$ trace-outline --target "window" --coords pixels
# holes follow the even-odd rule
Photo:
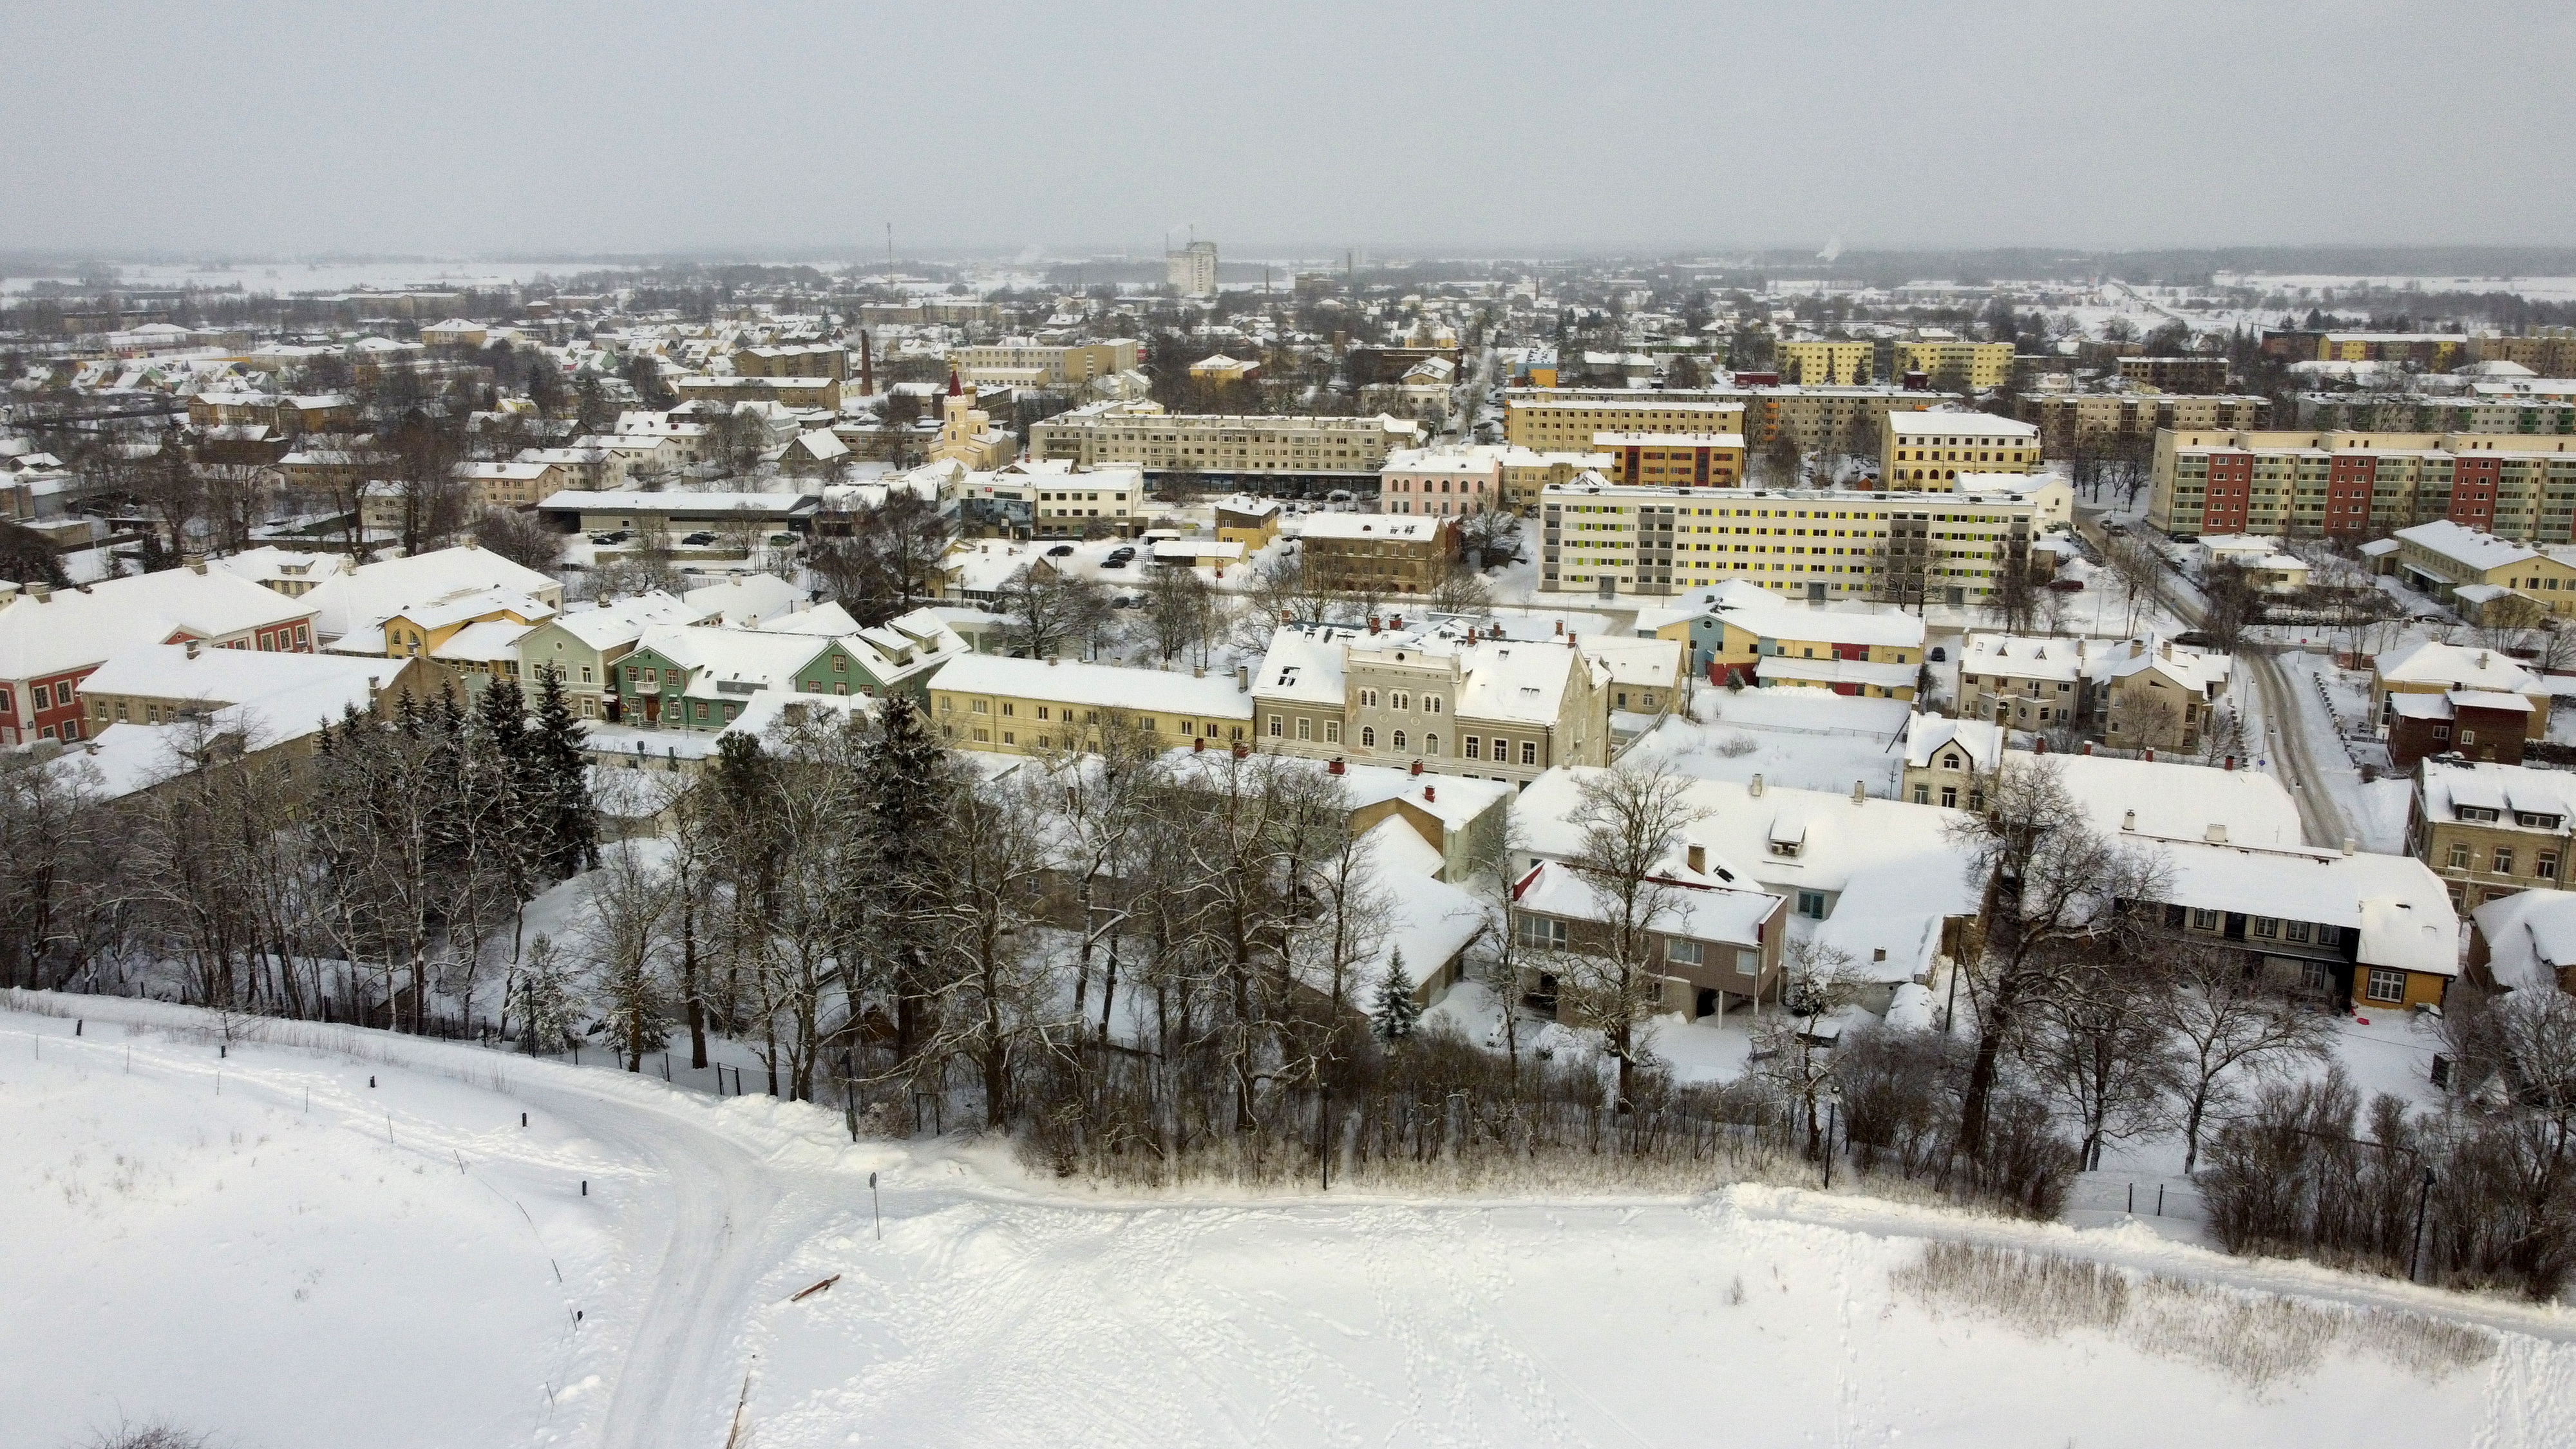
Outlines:
[[[1296,738],[1301,741],[1307,741],[1312,739],[1312,728],[1313,722],[1310,718],[1301,716],[1297,721]]]
[[[1391,747],[1395,750],[1401,752],[1407,748],[1407,731],[1397,730],[1391,733]]]
[[[2406,975],[2404,971],[2388,968],[2372,968],[2368,971],[2365,995],[2370,1000],[2398,1004],[2404,1000]]]
[[[1537,748],[1534,741],[1525,741],[1521,743],[1520,762],[1525,766],[1534,766],[1537,762]]]
[[[2516,853],[2514,848],[2498,846],[2493,850],[2493,873],[2509,875],[2513,871]]]
[[[51,704],[50,686],[39,684],[32,687],[32,692],[34,707],[38,710],[49,708]]]
[[[970,712],[978,714],[984,714],[989,712],[989,702],[982,699],[977,699],[970,702]]]
[[[1705,952],[1701,943],[1683,939],[1667,940],[1665,954],[1668,961],[1680,964],[1699,965],[1703,963]]]
[[[1481,740],[1477,737],[1469,736],[1464,738],[1463,744],[1465,757],[1469,759],[1481,759]]]
[[[1284,735],[1283,722],[1283,717],[1276,714],[1270,714],[1267,720],[1267,734],[1273,738],[1280,738]]]
[[[1956,808],[1958,801],[1958,793],[1956,788],[1951,786],[1944,786],[1941,791],[1941,805],[1946,808]]]
[[[1521,939],[1524,945],[1538,949],[1563,950],[1567,941],[1566,924],[1563,920],[1525,915],[1521,920]]]
[[[1360,702],[1363,708],[1376,708],[1378,703],[1378,692],[1373,689],[1365,689],[1360,691]]]
[[[1797,914],[1814,919],[1823,919],[1826,914],[1826,897],[1822,892],[1799,891],[1797,901]]]
[[[2279,931],[2279,922],[2277,918],[2263,917],[2255,917],[2252,923],[2253,935],[2259,938],[2277,938]]]
[[[1326,743],[1337,744],[1341,742],[1341,723],[1337,720],[1326,720],[1324,724],[1324,739]]]
[[[2557,852],[2545,850],[2537,853],[2533,873],[2536,879],[2555,880],[2559,878],[2559,857]]]
[[[2471,848],[2465,843],[2455,843],[2449,847],[2447,859],[2448,868],[2454,870],[2465,870],[2470,867],[2472,856]]]
[[[1363,748],[1376,748],[1376,732],[1373,727],[1363,727],[1360,733],[1360,743]]]
[[[2312,928],[2309,922],[2291,921],[2286,925],[2286,940],[2297,943],[2306,943],[2310,941]]]
[[[1441,713],[1443,709],[1442,697],[1435,695],[1424,695],[1422,702],[1423,708],[1427,713],[1437,714]]]
[[[2194,908],[2191,913],[2191,924],[2194,929],[2209,930],[2218,928],[2220,921],[2220,913],[2214,909]]]
[[[1015,701],[1003,701],[999,712],[1006,717],[1015,716]]]
[[[1389,694],[1389,707],[1394,710],[1401,711],[1409,709],[1410,705],[1410,696],[1402,691]]]

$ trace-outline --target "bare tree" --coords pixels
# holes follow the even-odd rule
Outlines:
[[[671,1027],[678,1002],[671,978],[671,933],[677,902],[673,877],[632,842],[603,853],[602,865],[588,883],[578,950],[591,969],[593,990],[621,1058],[630,1072],[640,1072],[647,1049],[662,1044]]]
[[[567,537],[533,512],[487,507],[477,517],[472,528],[477,545],[514,563],[550,575],[560,569]]]
[[[1060,657],[1088,640],[1110,615],[1107,593],[1097,583],[1076,578],[1044,564],[1026,564],[1016,569],[996,592],[996,604],[1006,618],[1005,638],[1012,652],[1032,658]]]
[[[2014,1053],[2028,1080],[2075,1119],[2081,1130],[2079,1158],[2086,1170],[2098,1170],[2104,1145],[2163,1126],[2162,1108],[2174,1080],[2164,1015],[2157,1009],[2165,988],[2161,980],[2129,959],[2090,960],[2069,973],[2061,988],[2038,1000]]]
[[[2295,1009],[2252,975],[2240,953],[2214,947],[2186,947],[2174,953],[2166,967],[2172,987],[2157,998],[2155,1008],[2169,1043],[2174,1066],[2172,1086],[2186,1149],[2183,1172],[2190,1175],[2197,1167],[2204,1133],[2211,1123],[2227,1121],[2242,1103],[2248,1086],[2286,1074],[2325,1056],[2335,1035],[2331,1017]]]
[[[1580,832],[1581,845],[1568,863],[1593,896],[1598,929],[1564,954],[1559,974],[1578,1023],[1603,1033],[1606,1050],[1618,1064],[1617,1105],[1624,1112],[1634,1101],[1636,1068],[1646,1056],[1648,1024],[1661,1008],[1660,934],[1680,908],[1680,888],[1666,876],[1672,850],[1698,813],[1688,802],[1688,781],[1660,761],[1648,766],[1624,764],[1586,776],[1568,821]]]
[[[1754,1028],[1754,1073],[1797,1105],[1811,1146],[1820,1153],[1824,1150],[1819,1104],[1832,1089],[1839,1060],[1828,1024],[1854,1002],[1856,993],[1848,972],[1852,958],[1835,947],[1817,947],[1810,937],[1791,942],[1778,1012]]]

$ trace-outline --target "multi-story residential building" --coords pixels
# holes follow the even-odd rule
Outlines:
[[[1390,454],[1378,478],[1381,507],[1385,513],[1450,515],[1482,512],[1502,505],[1502,459],[1508,449],[1487,444],[1398,450]]]
[[[1661,908],[1650,924],[1645,988],[1655,993],[1655,1013],[1693,1019],[1721,1015],[1733,1005],[1778,996],[1784,976],[1782,962],[1789,902],[1783,896],[1732,881],[1733,872],[1711,873],[1704,849],[1692,847],[1700,866],[1675,859],[1657,871]],[[1581,989],[1551,969],[1552,957],[1613,949],[1614,920],[1598,891],[1569,865],[1545,860],[1512,884],[1511,921],[1524,961],[1520,990],[1531,1005],[1570,1020],[1583,1008],[1572,997]]]
[[[2060,726],[2073,726],[2088,713],[2085,665],[2089,640],[2027,637],[1977,633],[1968,635],[1959,650],[1958,716],[2024,731],[2044,731]]]
[[[1131,468],[1108,468],[1099,470],[1032,473],[1026,481],[1032,496],[1032,529],[1038,538],[1057,539],[1106,536],[1133,538],[1145,527],[1146,499],[1141,472]]]
[[[2005,729],[1989,721],[1919,713],[1911,714],[1904,736],[1906,754],[1899,797],[1912,803],[1983,812],[1988,792],[2004,764]]]
[[[1860,603],[1816,604],[1785,598],[1747,580],[1728,580],[1698,597],[1706,611],[1688,622],[1692,662],[1714,684],[1738,682],[1759,687],[1784,685],[1829,688],[1838,693],[1911,700],[1924,656],[1925,621],[1895,606]]]
[[[1593,452],[1610,457],[1609,481],[1622,485],[1694,488],[1733,488],[1743,481],[1746,449],[1742,434],[1604,432],[1593,437]]]
[[[2174,940],[2243,952],[2250,975],[2274,987],[2343,1009],[2439,1007],[2459,967],[2459,920],[2442,882],[2419,859],[2346,850],[2229,843],[2224,838],[2160,836],[2139,829],[2120,836],[2152,849],[2163,863],[2159,901],[2131,903],[2131,910],[2161,908],[2161,926]]]
[[[1981,392],[2004,386],[2010,379],[2016,347],[2010,342],[1975,342],[1953,337],[1928,336],[1912,340],[1897,339],[1878,344],[1883,353],[1879,376],[1898,380],[1910,373],[1920,373],[1936,387]]]
[[[2561,382],[2551,390],[2535,384],[2475,384],[2467,392],[2437,394],[2366,391],[2301,393],[2297,399],[2296,426],[2323,432],[2490,433],[2530,436],[2576,434],[2576,382]]]
[[[2123,749],[2196,751],[2232,676],[2232,656],[2195,649],[2152,634],[2112,641],[1971,633],[1960,653],[1959,715],[2018,730],[2041,731],[2088,724],[2099,726],[2106,743]]]
[[[1283,507],[1276,499],[1231,498],[1218,501],[1213,510],[1214,535],[1218,542],[1241,544],[1247,553],[1258,552],[1277,538]]]
[[[1778,342],[1775,346],[1775,362],[1783,379],[1793,385],[1865,385],[1873,381],[1875,346],[1869,341],[1840,341],[1805,339]]]
[[[730,355],[735,374],[744,377],[777,378],[826,378],[841,382],[848,377],[848,353],[837,343],[812,343],[739,348]]]
[[[2576,513],[2576,438],[2477,434],[2265,432],[2204,433],[2175,431],[2157,433],[2149,525],[2176,538],[2211,533],[2265,533],[2364,539],[2444,518],[2507,538],[2534,543],[2567,543]]]
[[[189,423],[197,427],[242,424],[267,424],[286,434],[344,431],[359,425],[359,414],[355,398],[345,393],[302,395],[212,391],[199,393],[188,400]]]
[[[1952,411],[1890,412],[1883,420],[1880,446],[1882,487],[1895,490],[1940,492],[1955,488],[1961,474],[2032,473],[2043,463],[2037,425],[1984,413]]]
[[[1309,587],[1338,592],[1369,594],[1426,594],[1439,585],[1460,554],[1455,516],[1410,516],[1329,512],[1309,515],[1299,539],[1304,576]]]
[[[2427,757],[2416,764],[2406,834],[2406,851],[2443,878],[2454,906],[2465,910],[2526,890],[2566,890],[2566,863],[2576,840],[2576,776],[2515,765]]]
[[[1505,439],[1510,445],[1540,452],[1600,452],[1595,440],[1605,434],[1638,435],[1674,434],[1743,436],[1744,404],[1687,398],[1658,394],[1609,394],[1569,397],[1515,391],[1506,400]]]
[[[2530,707],[2520,720],[2526,739],[2544,739],[2553,697],[2542,680],[2508,656],[2496,651],[2426,640],[2373,657],[2372,714],[2383,734],[2392,729],[2401,711],[2400,701],[2412,697],[2421,702],[2402,706],[2419,718],[2439,718],[2441,706],[2434,702],[2461,695],[2518,697]],[[2474,755],[2482,741],[2451,736],[2437,737],[2454,749]]]
[[[2446,372],[2459,363],[2471,339],[2464,333],[2392,333],[2287,329],[2264,331],[2260,347],[2265,354],[2294,361],[2367,362],[2413,362],[2432,372]]]
[[[2169,393],[2211,395],[2226,393],[2229,375],[2228,360],[2222,356],[2132,356],[2117,359],[2120,381]]]
[[[2546,378],[2576,378],[2576,328],[2546,327],[2521,335],[2480,334],[2470,337],[2468,355],[2475,362],[2512,362]]]
[[[1878,448],[1884,416],[1892,411],[1917,411],[1960,402],[1958,394],[1888,385],[1736,385],[1690,390],[1670,389],[1644,394],[1628,388],[1576,387],[1515,388],[1506,392],[1506,441],[1543,451],[1583,450],[1593,431],[1738,431],[1753,448],[1765,448],[1784,436],[1807,452],[1834,450],[1866,455]],[[1740,424],[1677,420],[1644,428],[1621,418],[1586,419],[1580,409],[1561,414],[1532,414],[1515,428],[1514,413],[1545,402],[1572,403],[1600,402],[1651,407],[1657,403],[1714,403],[1743,409]],[[1534,436],[1554,440],[1542,443],[1526,441]]]
[[[1195,474],[1207,481],[1254,479],[1345,485],[1374,478],[1393,449],[1421,446],[1426,437],[1420,423],[1389,417],[1332,417],[1169,414],[1150,401],[1096,403],[1035,423],[1030,430],[1030,455],[1041,461],[1069,461],[1080,469],[1126,465],[1154,475]]]
[[[1375,763],[1523,783],[1554,766],[1607,764],[1611,747],[1609,714],[1614,696],[1613,670],[1575,646],[1572,635],[1535,640],[1496,639],[1455,627],[1405,630],[1400,626],[1380,632],[1332,626],[1286,628],[1277,632],[1251,683],[1258,746],[1283,753]]]
[[[571,486],[571,480],[562,469],[550,464],[531,462],[470,462],[456,465],[455,475],[468,485],[470,502],[475,509],[518,509],[532,506],[553,493]]]
[[[2394,571],[2411,587],[2455,603],[2461,589],[2481,586],[2507,590],[2562,618],[2576,611],[2576,550],[2564,546],[2544,551],[2445,519],[2395,531]]]
[[[1040,344],[1024,337],[993,344],[962,346],[951,350],[949,359],[965,382],[982,386],[1023,386],[1048,390],[1078,389],[1094,381],[1134,369],[1139,365],[1140,343],[1134,339],[1116,339],[1074,344]]]
[[[842,404],[840,377],[829,375],[810,376],[789,374],[753,375],[684,374],[673,380],[673,388],[681,402],[706,401],[728,403],[748,401],[776,402],[800,410],[838,413]]]
[[[970,653],[950,661],[930,683],[930,714],[943,739],[957,749],[1020,755],[1098,748],[1105,730],[1131,729],[1165,749],[1245,744],[1250,735],[1255,703],[1241,676],[1214,677],[1051,659],[1039,660]]]
[[[2017,417],[2038,427],[2043,455],[2053,458],[2073,457],[2080,452],[2100,453],[2125,447],[2150,448],[2159,429],[2204,430],[2260,430],[2269,422],[2270,400],[2247,396],[2142,392],[2100,393],[2039,392],[2021,394],[2016,401]]]
[[[1185,248],[1167,252],[1167,283],[1182,297],[1213,297],[1218,289],[1218,245],[1212,241],[1192,241]]]
[[[41,584],[0,583],[0,745],[83,737],[86,722],[78,691],[87,676],[115,654],[138,646],[192,643],[219,649],[306,653],[316,649],[315,606],[309,598],[294,598],[198,561],[182,567],[57,590]]]
[[[412,668],[404,661],[300,652],[261,652],[213,648],[188,643],[143,645],[120,651],[83,680],[79,695],[88,712],[87,735],[94,738],[113,724],[163,725],[207,717],[220,710],[255,702],[293,708],[305,694],[365,699],[394,688]],[[432,670],[407,674],[415,684],[429,681]],[[435,688],[415,691],[415,698],[428,698]]]
[[[1549,592],[1672,595],[1741,577],[1810,600],[1883,598],[1898,602],[1975,602],[1992,593],[2004,567],[2027,567],[2032,539],[2069,520],[2072,491],[2054,475],[1963,478],[1957,492],[1862,493],[1825,490],[1706,490],[1637,488],[1586,482],[1548,487],[1541,493],[1541,589]]]

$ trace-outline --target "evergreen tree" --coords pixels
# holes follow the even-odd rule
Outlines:
[[[560,879],[597,866],[599,858],[596,821],[589,795],[586,757],[581,746],[585,731],[572,712],[564,692],[562,668],[550,663],[539,666],[537,676],[539,693],[534,728],[529,734],[531,810],[540,822],[540,858],[549,877]]]
[[[946,754],[913,698],[899,692],[889,697],[863,759],[869,787],[870,848],[858,854],[868,862],[869,878],[860,885],[879,920],[883,974],[896,1002],[896,1050],[907,1057],[926,1029],[932,974],[924,944],[935,908],[940,864],[939,827],[949,816],[953,782]]]
[[[1423,1010],[1415,999],[1416,984],[1405,971],[1400,948],[1391,953],[1386,973],[1380,984],[1371,1017],[1372,1032],[1380,1042],[1393,1047],[1415,1036]]]
[[[578,1007],[574,972],[548,936],[540,934],[531,941],[518,987],[518,1007],[522,1017],[522,1037],[531,1052],[560,1050],[568,1039]]]

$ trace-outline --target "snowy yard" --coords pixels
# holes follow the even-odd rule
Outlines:
[[[142,1032],[107,1020],[208,1021],[150,1004],[52,1000],[93,1013],[81,1038],[60,1017],[0,1014],[0,1138],[18,1310],[0,1341],[11,1444],[56,1445],[118,1417],[167,1415],[243,1446],[723,1443],[738,1398],[762,1449],[851,1444],[2236,1444],[2467,1443],[2528,1447],[2576,1440],[2576,1352],[2560,1315],[2285,1264],[2230,1261],[2135,1225],[2085,1232],[1972,1218],[1863,1198],[1745,1187],[1693,1197],[1532,1200],[1247,1199],[1208,1192],[1120,1200],[1025,1177],[988,1148],[848,1143],[836,1114],[756,1097],[718,1101],[642,1079],[416,1041],[324,1031],[383,1060]],[[1935,1306],[1890,1281],[1940,1238],[2028,1246],[2313,1302],[2436,1305],[2501,1330],[2495,1353],[2469,1368],[2409,1370],[2350,1347],[2257,1385],[2212,1352],[2119,1330],[2074,1327],[2040,1338],[1970,1307]],[[884,1236],[872,1217],[869,1174],[879,1175]]]
[[[1697,778],[1746,783],[1759,773],[1770,784],[1846,794],[1860,780],[1874,798],[1894,798],[1903,769],[1902,732],[1911,707],[1904,701],[1853,698],[1805,688],[1729,689],[1704,687],[1698,691],[1689,720],[1676,715],[1630,748],[1623,760],[1668,762],[1678,771]]]

